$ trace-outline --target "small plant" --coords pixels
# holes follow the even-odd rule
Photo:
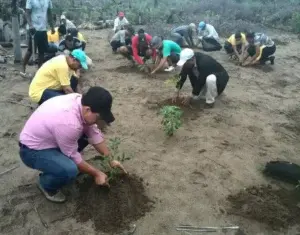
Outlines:
[[[116,137],[109,140],[109,144],[110,151],[111,153],[110,158],[104,157],[102,160],[101,164],[108,176],[108,180],[109,182],[113,181],[120,175],[121,171],[119,168],[112,168],[110,165],[110,161],[112,160],[116,160],[122,163],[127,160],[129,160],[132,158],[128,156],[123,152],[121,153],[119,149],[119,145],[121,144],[121,139],[118,137]]]
[[[176,85],[180,79],[180,75],[178,74],[175,75],[166,80],[165,83],[167,86],[174,86],[172,87],[176,86]]]
[[[181,118],[183,113],[181,109],[179,107],[175,106],[164,106],[160,111],[160,113],[163,117],[162,123],[164,131],[167,136],[172,136],[177,129],[181,127],[182,123]]]

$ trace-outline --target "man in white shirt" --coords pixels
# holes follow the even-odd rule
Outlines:
[[[199,45],[200,42],[202,42],[202,46],[204,51],[214,51],[221,50],[222,47],[220,43],[219,42],[219,36],[215,29],[213,25],[208,24],[203,21],[202,20],[199,24],[198,29],[198,41],[197,45]]]
[[[113,30],[116,34],[117,31],[122,29],[124,25],[130,24],[129,23],[125,16],[124,12],[119,12],[118,16],[115,20],[114,22],[114,26]]]
[[[120,47],[123,46],[131,44],[131,38],[134,34],[134,30],[133,27],[129,27],[126,29],[120,30],[116,33],[115,34],[112,38],[110,42],[110,44],[114,53],[118,52]]]
[[[32,39],[33,37],[35,46],[38,50],[38,67],[41,67],[44,61],[44,55],[48,48],[47,29],[47,20],[51,28],[53,35],[55,32],[52,20],[52,11],[51,13],[52,5],[52,0],[26,0],[26,16],[29,28],[30,37],[29,38],[28,49],[24,57],[23,62],[23,70],[20,74],[25,76],[26,66],[32,54],[32,51],[36,48],[32,48]]]
[[[73,22],[68,19],[67,19],[65,15],[61,15],[61,24],[64,24],[66,27],[67,31],[71,29],[76,29],[76,27]]]

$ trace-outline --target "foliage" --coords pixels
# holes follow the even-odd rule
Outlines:
[[[118,168],[112,168],[110,165],[110,160],[116,160],[122,163],[127,160],[129,160],[132,158],[128,156],[123,152],[120,152],[119,147],[119,146],[121,143],[121,139],[117,137],[116,137],[109,140],[109,148],[111,153],[110,158],[107,157],[103,157],[101,160],[101,164],[104,169],[104,172],[106,172],[108,176],[108,180],[110,181],[114,181],[118,176],[121,172],[122,171]]]
[[[291,21],[292,28],[294,32],[299,33],[300,33],[300,13],[298,12],[294,12],[296,13],[293,13]]]
[[[175,106],[164,106],[160,111],[160,113],[163,117],[162,123],[164,131],[167,136],[172,136],[177,129],[181,127],[182,123],[181,118],[183,113],[181,109],[179,107]]]

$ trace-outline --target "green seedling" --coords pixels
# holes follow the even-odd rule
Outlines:
[[[109,142],[110,154],[111,152],[110,158],[105,157],[101,160],[101,164],[108,176],[108,180],[109,182],[113,181],[120,175],[121,171],[119,168],[112,168],[110,165],[110,160],[116,160],[122,163],[127,160],[129,160],[132,158],[128,156],[123,152],[120,152],[119,147],[119,146],[121,143],[121,139],[117,137],[114,138],[110,139]]]
[[[176,86],[176,85],[180,79],[180,75],[178,74],[175,75],[166,80],[165,83],[167,86],[174,86],[172,87]]]
[[[177,129],[181,127],[182,123],[181,118],[183,113],[181,109],[179,107],[175,106],[165,106],[160,110],[160,114],[163,116],[162,123],[164,131],[167,136],[172,136]]]

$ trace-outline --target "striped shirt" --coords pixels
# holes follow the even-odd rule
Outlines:
[[[30,149],[39,150],[54,148],[59,148],[61,152],[72,159],[77,165],[82,161],[82,157],[78,150],[78,139],[84,134],[88,135],[90,144],[98,144],[104,141],[103,135],[95,124],[91,125],[86,124],[82,115],[81,94],[74,93],[72,94],[58,96],[50,99],[45,102],[35,110],[26,123],[20,135],[19,141]]]
[[[262,46],[271,47],[274,45],[274,41],[269,37],[266,35],[262,33],[255,33],[254,41],[254,45],[258,46]]]

